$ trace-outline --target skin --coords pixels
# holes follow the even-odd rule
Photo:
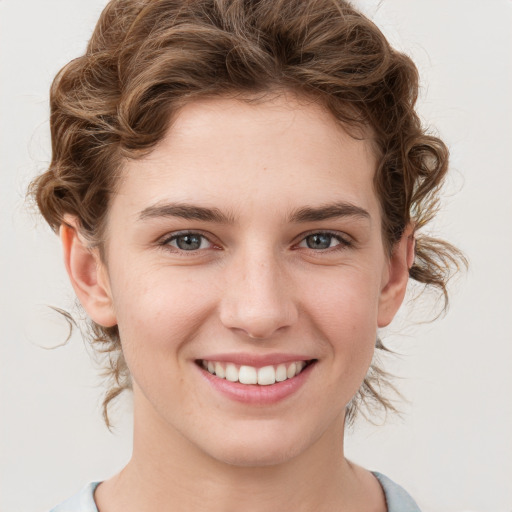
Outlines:
[[[82,239],[75,219],[68,216],[61,230],[66,266],[77,295],[92,319],[103,326],[119,326],[123,350],[133,378],[134,410],[134,445],[132,459],[119,474],[98,486],[95,497],[100,512],[161,510],[258,511],[278,510],[331,511],[386,511],[383,492],[374,476],[344,459],[343,451],[344,409],[361,384],[373,356],[377,328],[389,324],[404,298],[412,250],[408,229],[389,257],[383,246],[379,203],[372,184],[376,162],[369,140],[351,138],[321,107],[285,94],[253,105],[229,98],[204,99],[183,107],[166,136],[146,158],[126,162],[120,187],[109,208],[104,261]],[[220,353],[259,355],[290,353],[316,360],[302,388],[282,401],[266,406],[234,402],[207,384],[195,361]],[[170,206],[183,205],[212,209],[224,217],[206,220],[181,218]],[[199,250],[180,250],[176,236],[184,231],[201,235]],[[310,247],[314,233],[327,233],[326,248]],[[318,218],[325,205],[343,206],[334,217]],[[317,218],[299,218],[297,212],[304,208],[317,209]]]

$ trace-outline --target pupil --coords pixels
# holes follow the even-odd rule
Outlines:
[[[176,241],[178,247],[183,250],[195,250],[200,248],[201,242],[201,237],[197,235],[183,235],[178,237]]]
[[[328,234],[314,234],[316,235],[311,235],[307,237],[307,244],[309,248],[314,249],[326,249],[330,247],[332,236]]]

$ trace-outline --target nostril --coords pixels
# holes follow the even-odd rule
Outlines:
[[[233,275],[226,283],[218,311],[220,320],[225,327],[243,334],[250,339],[259,340],[267,339],[286,328],[294,324],[298,318],[298,310],[296,302],[285,284],[280,282],[280,278],[274,274],[266,276],[259,274],[256,278],[251,271],[237,275]]]

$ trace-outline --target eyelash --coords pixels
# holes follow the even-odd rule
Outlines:
[[[326,231],[314,231],[301,235],[300,243],[306,242],[307,238],[313,236],[326,236],[330,237],[340,243],[333,247],[329,247],[324,249],[315,250],[311,248],[307,248],[319,253],[323,253],[341,251],[348,248],[352,247],[354,245],[347,235],[343,235],[338,232]]]
[[[197,249],[189,250],[181,249],[177,247],[170,245],[172,241],[174,241],[181,237],[187,237],[185,236],[196,237],[201,237],[201,246],[205,240],[212,246],[216,245],[204,234],[200,232],[196,231],[182,231],[180,232],[175,232],[163,238],[158,244],[163,248],[167,248],[172,247],[176,253],[180,254],[191,253],[196,253],[201,250],[206,249],[200,247]]]
[[[182,231],[180,232],[175,232],[165,237],[160,242],[159,240],[158,245],[165,249],[169,249],[170,246],[176,254],[184,255],[187,253],[195,254],[199,251],[215,247],[215,244],[211,241],[207,235],[197,231]],[[312,231],[301,235],[300,242],[294,246],[301,248],[299,244],[306,242],[307,238],[313,236],[326,236],[339,242],[336,246],[317,250],[307,247],[303,247],[317,253],[328,253],[340,251],[351,247],[354,245],[353,241],[349,239],[347,235],[343,236],[339,232],[323,231]],[[207,241],[211,246],[211,247],[187,250],[171,245],[171,243],[181,237],[187,237],[185,236],[196,237],[200,237],[201,239],[200,245],[202,245],[203,241]]]

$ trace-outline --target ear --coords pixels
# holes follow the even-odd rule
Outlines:
[[[100,258],[98,249],[89,248],[86,241],[79,231],[79,225],[77,219],[71,216],[66,216],[60,228],[60,236],[63,248],[65,266],[73,288],[80,302],[92,320],[103,327],[111,327],[117,324],[106,267]]]
[[[390,324],[403,301],[405,294],[409,277],[409,271],[414,262],[415,252],[415,246],[414,229],[412,225],[408,225],[401,238],[394,246],[388,262],[388,272],[380,294],[378,314],[378,327],[384,327]]]

